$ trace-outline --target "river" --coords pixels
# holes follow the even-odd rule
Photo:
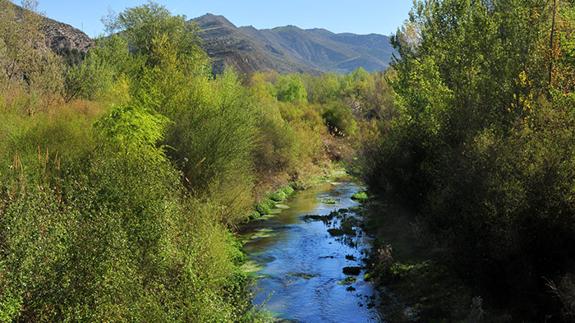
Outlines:
[[[250,223],[243,231],[245,242],[244,249],[250,259],[253,270],[259,278],[255,287],[254,305],[272,313],[279,319],[296,322],[378,322],[383,321],[375,306],[377,302],[377,292],[369,282],[364,281],[363,259],[370,247],[370,240],[361,229],[353,209],[359,205],[350,197],[362,189],[350,180],[323,184],[297,193],[276,211],[275,215]],[[344,235],[339,229],[343,221],[348,225]]]

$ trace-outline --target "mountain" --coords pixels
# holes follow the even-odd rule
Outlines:
[[[365,35],[359,35],[348,33],[338,34],[322,29],[302,29],[295,26],[289,26],[259,30],[251,26],[247,27],[237,27],[223,16],[208,14],[192,20],[201,30],[200,34],[204,42],[204,47],[214,62],[214,71],[219,72],[226,66],[232,66],[244,72],[250,72],[256,70],[275,70],[279,72],[306,72],[313,73],[330,72],[347,73],[361,67],[369,71],[381,71],[388,67],[394,52],[389,37],[375,34]]]
[[[70,25],[53,20],[44,16],[38,16],[41,20],[41,27],[44,34],[47,47],[60,54],[85,54],[94,43],[90,37],[78,29]],[[0,9],[4,10],[8,9],[13,10],[16,15],[16,19],[21,19],[25,9],[16,5],[9,1],[0,1]],[[1,7],[3,6],[11,6],[9,7]]]
[[[294,72],[316,72],[308,66],[292,60],[291,57],[275,52],[263,43],[253,38],[242,29],[238,28],[222,16],[217,16],[209,14],[192,20],[191,22],[196,23],[200,29],[200,35],[203,41],[203,47],[213,61],[214,72],[219,73],[224,69],[224,66],[230,66],[247,73],[255,71],[268,70],[274,70],[281,73]]]
[[[86,53],[95,42],[90,37],[80,30],[70,25],[53,20],[48,18],[44,18],[44,23],[42,28],[46,38],[47,45],[53,50],[59,53],[68,52],[73,52]]]
[[[227,65],[245,73],[274,70],[282,73],[305,72],[315,74],[326,72],[348,73],[360,67],[370,71],[380,71],[387,68],[394,52],[388,37],[376,34],[360,35],[348,33],[338,34],[322,29],[303,29],[293,26],[289,26],[259,30],[253,27],[237,27],[223,16],[207,14],[190,21],[198,25],[204,48],[213,61],[214,73],[220,73]],[[90,37],[75,27],[41,16],[46,42],[46,46],[70,60],[76,61],[82,57],[94,43]],[[8,1],[0,0],[0,4],[13,5],[19,18],[24,10]]]

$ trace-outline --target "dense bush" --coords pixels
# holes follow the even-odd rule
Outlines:
[[[0,212],[0,229],[2,241],[0,312],[3,319],[42,320],[166,320],[223,321],[236,320],[248,310],[249,302],[244,295],[245,278],[237,266],[241,258],[226,228],[217,222],[221,209],[188,197],[181,185],[179,172],[174,169],[157,143],[161,140],[166,123],[161,118],[149,114],[135,107],[123,107],[115,109],[99,120],[94,128],[85,125],[91,120],[80,114],[47,120],[40,116],[32,120],[10,116],[24,124],[37,123],[17,134],[8,129],[12,136],[2,138],[2,146],[16,155],[12,163],[3,164]]]
[[[297,75],[289,75],[285,76],[280,76],[277,81],[276,88],[275,92],[279,101],[286,102],[298,102],[303,103],[308,101],[307,92],[304,84],[302,79]]]
[[[300,100],[293,100],[289,102],[283,102],[276,97],[276,93],[283,87],[282,80],[299,80],[295,83],[301,83],[299,76],[283,76],[279,78],[273,74],[255,73],[250,80],[251,99],[255,107],[255,115],[258,126],[258,134],[255,152],[255,165],[259,173],[269,176],[283,172],[287,172],[292,179],[297,177],[306,171],[307,165],[320,163],[325,157],[321,138],[327,134],[326,128],[323,123],[318,107],[308,104]],[[305,88],[300,89],[305,92]]]
[[[332,133],[339,136],[345,136],[354,135],[357,130],[357,123],[355,118],[351,110],[345,105],[341,103],[332,103],[325,108],[322,115],[327,125]]]

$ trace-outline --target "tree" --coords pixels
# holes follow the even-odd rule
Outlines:
[[[536,313],[534,320],[540,320],[553,309],[535,306],[556,301],[548,298],[543,277],[560,278],[572,270],[573,248],[556,246],[574,246],[575,210],[570,202],[574,185],[572,154],[575,140],[573,107],[573,13],[571,0],[555,8],[551,0],[476,0],[416,1],[406,26],[393,38],[400,57],[393,65],[395,75],[392,81],[398,115],[392,123],[381,123],[383,137],[372,151],[375,155],[366,177],[375,188],[393,189],[417,209],[430,228],[448,245],[455,256],[456,266],[482,285],[500,295],[512,295]],[[550,83],[549,63],[553,64]]]
[[[173,16],[165,7],[153,2],[137,7],[128,9],[116,16],[106,20],[107,27],[110,32],[118,32],[127,39],[130,49],[137,55],[145,57],[146,64],[150,67],[161,65],[167,57],[158,52],[159,48],[171,48],[180,68],[188,73],[196,72],[203,69],[207,63],[207,56],[201,48],[198,33],[198,28],[193,24],[187,22],[185,16]]]
[[[283,102],[307,102],[307,92],[303,81],[299,75],[290,75],[280,76],[277,81],[276,85],[277,99]]]

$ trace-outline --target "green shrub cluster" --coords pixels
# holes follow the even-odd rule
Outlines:
[[[238,320],[250,307],[244,290],[247,279],[238,267],[241,257],[225,226],[216,220],[221,217],[221,208],[212,203],[202,202],[187,193],[181,184],[180,173],[174,168],[157,142],[162,138],[166,124],[163,119],[140,110],[133,106],[114,108],[91,127],[94,119],[81,113],[63,113],[48,118],[42,115],[32,118],[4,112],[11,122],[2,126],[0,140],[3,153],[0,174],[3,183],[0,192],[0,235],[1,239],[0,282],[0,316],[4,320],[97,320],[223,321]],[[17,132],[11,130],[15,126],[21,129]]]
[[[351,196],[352,199],[361,203],[363,203],[369,200],[369,196],[368,196],[367,192],[357,192]]]
[[[256,73],[250,77],[250,96],[255,108],[254,118],[258,124],[257,135],[257,144],[255,150],[255,164],[257,172],[269,176],[283,172],[287,173],[292,181],[305,174],[308,165],[318,165],[325,159],[322,138],[328,134],[319,111],[315,106],[307,103],[307,99],[282,100],[275,94],[283,88],[286,82],[293,82],[297,84],[299,89],[306,92],[300,75],[278,76],[274,74]]]
[[[357,130],[357,123],[355,118],[350,108],[344,104],[339,102],[330,104],[326,107],[322,114],[323,120],[324,118],[326,124],[329,128],[332,133],[339,136],[352,136],[356,134]]]

